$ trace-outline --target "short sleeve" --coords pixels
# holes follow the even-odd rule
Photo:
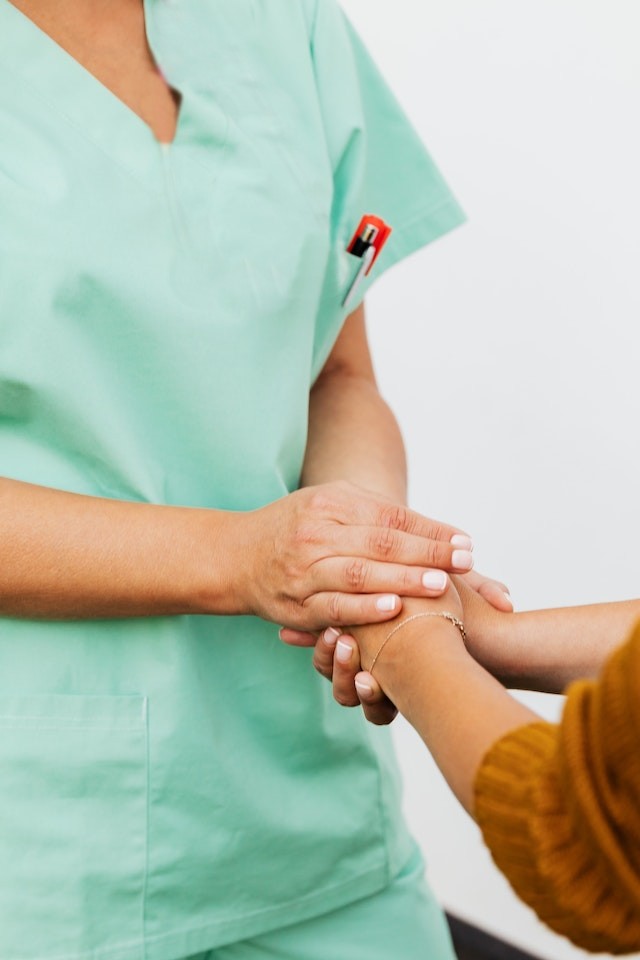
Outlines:
[[[376,278],[390,266],[462,223],[464,214],[412,125],[406,116],[356,32],[336,0],[317,0],[311,25],[311,50],[317,91],[334,182],[331,228],[332,249],[325,282],[323,304],[316,331],[314,375],[321,370],[347,314],[354,310]],[[360,262],[346,252],[346,247],[364,213],[380,216],[393,228],[392,234],[370,273],[346,311],[342,307],[342,301]]]

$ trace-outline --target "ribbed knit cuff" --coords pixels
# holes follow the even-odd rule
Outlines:
[[[518,896],[534,909],[546,924],[584,949],[596,952],[624,953],[640,949],[640,920],[615,886],[605,864],[597,858],[583,837],[576,832],[558,776],[558,726],[540,722],[519,729],[502,738],[488,752],[477,775],[475,790],[477,818],[485,840],[499,869],[506,875]]]

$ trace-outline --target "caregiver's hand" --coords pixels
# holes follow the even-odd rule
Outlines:
[[[421,597],[438,596],[446,589],[447,580],[441,571],[466,572],[472,567],[471,540],[458,529],[432,520],[345,481],[301,489],[265,507],[238,517],[235,549],[235,579],[240,593],[242,610],[299,631],[321,630],[328,624],[362,624],[386,621],[398,615],[402,605],[401,594]]]
[[[484,576],[472,570],[466,574],[455,576],[454,580],[462,599],[467,598],[474,627],[479,626],[480,621],[485,629],[482,637],[486,636],[487,618],[487,609],[506,613],[513,612],[513,603],[510,597],[508,588],[504,583]],[[319,639],[315,634],[285,628],[279,633],[283,642],[297,646],[314,646]],[[450,582],[445,578],[442,588],[428,594],[423,591],[412,596],[430,596],[434,597],[444,594],[448,588]],[[437,571],[431,571],[434,584]],[[478,635],[478,631],[474,629],[473,640]],[[406,591],[404,595],[413,595]]]

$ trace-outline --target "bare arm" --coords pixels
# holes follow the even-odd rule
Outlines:
[[[537,690],[552,693],[561,693],[574,679],[595,677],[609,655],[627,636],[636,620],[640,619],[640,600],[524,612],[515,614],[498,613],[463,583],[458,583],[468,634],[468,648],[475,659],[507,686],[513,688]]]
[[[234,515],[218,511],[193,510],[111,500],[74,494],[8,479],[0,479],[0,608],[5,615],[63,619],[141,616],[211,612],[236,612],[224,556]]]
[[[426,519],[404,507],[404,454],[395,421],[376,391],[361,317],[347,327],[311,397],[312,423],[305,473],[306,487],[256,511],[232,512],[151,505],[83,496],[7,479],[0,481],[0,612],[13,616],[59,618],[97,618],[199,613],[214,614],[254,614],[296,630],[316,630],[330,623],[378,622],[393,617],[400,605],[399,595],[406,592],[428,597],[433,591],[422,580],[429,567],[463,570],[468,554],[451,541],[460,531]],[[362,440],[369,430],[376,442]]]
[[[406,504],[406,461],[404,445],[396,419],[378,390],[366,336],[364,309],[362,305],[347,320],[330,356],[312,390],[310,398],[309,435],[302,477],[302,485],[311,485],[337,479],[344,479],[388,497],[396,504]]]
[[[371,490],[388,499],[397,520],[405,515],[407,476],[404,443],[395,417],[378,390],[367,338],[364,306],[360,305],[347,319],[327,361],[311,392],[309,416],[309,433],[301,481],[303,486],[339,480],[351,482],[363,490]],[[399,595],[428,598],[440,596],[449,585],[444,572],[434,569],[417,569],[407,577]],[[459,531],[454,531],[452,569],[464,572],[472,567],[471,540]],[[352,589],[367,592],[375,581],[372,564],[358,562],[350,567]],[[315,645],[316,636],[284,629],[280,636],[288,644]],[[392,616],[399,612],[401,600],[397,596]],[[333,648],[325,650],[328,660],[332,658]],[[436,563],[428,561],[426,567],[437,567]],[[357,703],[353,689],[350,701]]]
[[[444,618],[431,617],[407,622],[386,644],[375,665],[375,680],[365,673],[357,675],[361,694],[369,684],[373,696],[363,698],[363,704],[381,700],[382,690],[419,733],[454,792],[467,811],[473,812],[474,781],[482,759],[491,745],[508,731],[540,718],[509,695],[498,681],[488,674],[467,652],[458,628]],[[359,648],[362,666],[366,669],[393,627],[392,623],[353,628],[350,637],[341,637],[338,643],[350,645],[357,656],[356,641]],[[452,593],[426,604],[420,600],[408,600],[398,623],[417,613],[451,612],[458,617],[462,612]],[[334,687],[341,682],[336,676]]]
[[[460,803],[477,819],[495,861],[519,895],[551,927],[590,951],[630,952],[637,947],[640,935],[637,906],[640,887],[634,847],[638,795],[637,732],[634,728],[640,661],[640,620],[628,637],[616,636],[597,679],[583,679],[570,687],[560,725],[548,724],[518,702],[469,655],[456,628],[444,619],[434,617],[408,620],[384,645],[372,673],[360,673],[356,679],[364,692],[363,703],[381,702],[383,688],[419,733]],[[614,631],[640,614],[640,601],[546,612],[522,617],[524,639],[542,638],[541,631],[556,628],[565,642],[595,619],[605,631],[611,619]],[[354,637],[342,637],[337,641],[351,649],[355,661],[360,653],[363,665],[370,666],[392,626],[388,624],[353,629]],[[421,601],[414,601],[398,620],[425,610]],[[591,670],[600,655],[592,651],[592,657],[576,659]]]
[[[64,619],[141,616],[194,613],[223,614],[251,614],[295,628],[314,630],[331,622],[377,622],[394,616],[393,609],[379,604],[380,596],[394,593],[435,557],[441,566],[449,569],[454,548],[449,541],[456,531],[406,510],[398,517],[393,503],[345,483],[326,484],[295,492],[255,511],[237,512],[150,505],[83,496],[3,478],[0,482],[0,611],[7,615]],[[363,563],[370,572],[371,589],[364,594],[354,589],[352,570]]]
[[[351,659],[342,663],[335,657],[333,683],[341,703],[356,677],[357,688],[370,716],[388,723],[389,715],[379,708],[388,698],[418,731],[460,802],[473,814],[474,781],[483,758],[491,745],[508,732],[541,718],[512,698],[497,679],[470,655],[457,629],[445,620],[434,618],[410,622],[391,638],[377,663],[374,678],[368,673],[357,673],[360,663],[366,669],[394,623],[354,628],[350,637],[341,637],[338,643],[351,648]],[[640,616],[640,601],[625,602],[515,614],[486,613],[501,622],[505,631],[493,654],[503,676],[508,662],[512,681],[528,679],[527,687],[559,693],[571,680],[596,676],[614,649],[624,642]],[[415,612],[449,610],[463,616],[453,596],[447,595],[426,607],[420,600],[408,601],[398,623]]]

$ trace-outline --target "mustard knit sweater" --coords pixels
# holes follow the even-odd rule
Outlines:
[[[640,951],[640,623],[629,641],[610,657],[599,679],[572,684],[560,725],[541,722],[523,727],[501,738],[488,752],[475,779],[476,816],[495,862],[510,881],[518,896],[531,906],[547,925],[585,949],[619,954]]]

